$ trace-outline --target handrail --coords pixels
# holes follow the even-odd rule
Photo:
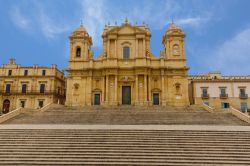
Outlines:
[[[53,102],[49,103],[38,110],[41,111],[46,111],[49,107],[49,106],[53,104]]]
[[[202,105],[205,110],[211,113],[215,111],[215,108],[212,107],[204,103]]]
[[[231,106],[229,110],[230,110],[231,114],[232,114],[242,120],[248,123],[250,123],[250,116],[249,115],[238,110]]]
[[[22,107],[20,107],[16,109],[12,111],[11,111],[8,113],[4,114],[0,116],[0,123],[2,123],[20,114],[22,110]]]

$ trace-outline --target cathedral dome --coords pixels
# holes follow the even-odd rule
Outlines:
[[[173,22],[172,22],[168,28],[165,34],[166,35],[185,35],[183,30]]]
[[[71,37],[89,37],[89,35],[85,27],[81,24],[80,27],[79,27],[76,29],[71,33]]]

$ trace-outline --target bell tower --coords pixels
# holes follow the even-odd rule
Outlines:
[[[83,23],[81,23],[80,27],[76,29],[76,30],[72,32],[69,38],[70,40],[70,62],[84,61],[88,61],[91,59],[92,59],[91,47],[92,45],[92,39],[82,24]]]
[[[172,22],[167,30],[164,35],[162,41],[163,46],[164,44],[163,57],[166,59],[170,59],[168,60],[175,59],[186,59],[185,54],[184,42],[185,34],[181,28],[174,24],[176,23]]]

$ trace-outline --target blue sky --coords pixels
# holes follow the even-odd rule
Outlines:
[[[10,57],[16,58],[17,63],[24,65],[34,65],[32,64],[46,65],[57,64],[60,69],[66,69],[67,67],[69,52],[69,42],[68,37],[72,31],[80,25],[81,18],[84,25],[92,37],[94,43],[92,49],[96,58],[102,52],[102,41],[101,34],[105,25],[106,24],[122,23],[126,16],[132,24],[145,22],[150,28],[152,36],[151,39],[151,47],[152,51],[155,55],[159,55],[160,51],[163,47],[161,43],[162,37],[172,19],[174,19],[175,23],[182,27],[187,35],[186,40],[186,55],[190,69],[189,73],[194,74],[205,73],[211,71],[220,71],[226,75],[250,75],[250,0],[129,0],[125,1],[109,0],[0,0],[0,64],[7,63]]]

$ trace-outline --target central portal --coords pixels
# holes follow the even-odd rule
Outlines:
[[[125,105],[130,105],[131,103],[131,86],[122,86],[122,104]]]

